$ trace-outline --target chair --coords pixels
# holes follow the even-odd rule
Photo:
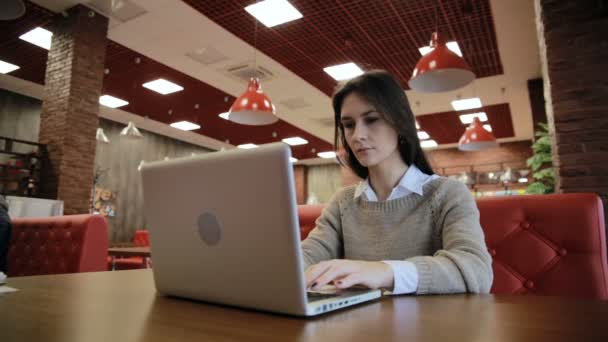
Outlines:
[[[16,218],[11,221],[13,230],[9,247],[7,269],[7,275],[11,277],[38,275],[102,271],[106,271],[106,258],[108,246],[108,240],[107,223],[104,218],[98,215],[68,215],[38,218]]]
[[[144,269],[148,267],[146,258],[140,257],[125,257],[123,258],[117,258],[113,261],[110,257],[108,261],[110,264],[107,266],[111,269],[117,270],[121,270]],[[142,247],[149,246],[149,236],[147,230],[136,230],[134,234],[133,241],[134,246],[138,247]]]
[[[307,237],[310,232],[316,225],[316,220],[320,215],[325,205],[321,204],[313,204],[309,205],[298,205],[298,213],[299,221],[301,236],[301,240],[303,240]]]
[[[477,200],[481,222],[489,252],[493,258],[494,281],[490,293],[501,294],[529,294],[608,299],[608,269],[606,257],[606,240],[604,215],[602,203],[596,194],[588,193],[571,193],[567,194],[513,196],[482,198]],[[306,238],[317,217],[321,214],[323,206],[300,205],[298,209],[302,238]]]

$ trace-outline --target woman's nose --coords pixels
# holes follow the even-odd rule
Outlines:
[[[353,139],[356,140],[365,140],[367,137],[367,130],[364,126],[363,124],[357,124],[354,129],[353,134]]]

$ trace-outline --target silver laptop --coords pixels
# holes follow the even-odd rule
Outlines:
[[[157,290],[163,294],[234,306],[302,316],[313,316],[381,297],[380,290],[323,291],[316,293],[306,293],[300,244],[300,235],[289,146],[282,143],[273,143],[250,150],[236,150],[210,153],[191,157],[145,164],[141,171],[143,182],[145,216],[150,234],[154,278]]]

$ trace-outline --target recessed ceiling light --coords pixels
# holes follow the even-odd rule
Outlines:
[[[425,141],[421,141],[420,144],[422,148],[431,148],[439,146],[435,140],[423,140]]]
[[[484,123],[483,128],[489,132],[492,132],[492,128],[491,125],[487,124],[485,124]]]
[[[290,161],[293,163],[297,162],[299,160],[293,157],[290,157]]]
[[[352,63],[348,63],[327,67],[322,69],[333,78],[337,81],[347,80],[363,74],[363,71],[356,64],[351,62]]]
[[[198,125],[188,121],[180,121],[178,122],[177,122],[170,124],[170,126],[184,131],[188,131],[195,130],[200,128],[200,125]]]
[[[329,159],[330,158],[334,158],[336,157],[336,153],[333,151],[328,151],[324,152],[321,152],[317,153],[317,157],[318,156],[321,158]]]
[[[457,42],[455,41],[451,41],[446,43],[447,48],[459,56],[462,57],[462,53]],[[429,53],[434,49],[429,46],[427,46],[419,48],[419,51],[423,56]]]
[[[252,143],[248,143],[246,144],[242,144],[237,146],[238,148],[245,149],[251,149],[256,148],[259,146]]]
[[[424,131],[418,131],[418,138],[422,140],[428,139],[430,138],[429,134]]]
[[[229,112],[223,112],[225,113],[220,113],[218,116],[222,118],[222,119],[229,120]]]
[[[292,5],[286,0],[264,0],[245,7],[246,11],[267,27],[272,27],[301,18],[304,16]]]
[[[478,108],[482,107],[482,104],[480,98],[467,98],[469,99],[456,100],[451,102],[452,106],[453,106],[454,110],[458,111],[463,110]]]
[[[109,95],[101,95],[99,99],[99,103],[105,106],[112,108],[116,108],[124,106],[130,103],[128,102],[123,100]]]
[[[9,73],[20,68],[19,66],[6,62],[0,60],[0,73],[5,74]]]
[[[32,30],[20,36],[19,38],[32,44],[36,45],[50,51],[52,37],[53,33],[47,30],[40,27],[37,27]]]
[[[282,141],[292,146],[307,144],[308,142],[308,141],[302,138],[298,137],[290,137],[292,138],[288,138],[282,139]]]
[[[518,181],[520,183],[527,183],[528,181],[528,179],[526,178],[519,178]]]
[[[184,89],[184,88],[176,84],[161,78],[156,80],[145,83],[142,85],[145,87],[152,90],[164,95],[180,91]]]
[[[477,112],[479,113],[465,114],[459,116],[460,120],[463,124],[468,124],[472,123],[475,117],[480,118],[478,119],[482,122],[488,121],[487,116],[485,112]]]

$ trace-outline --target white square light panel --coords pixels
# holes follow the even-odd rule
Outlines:
[[[295,7],[285,0],[264,0],[245,7],[246,11],[267,27],[273,27],[288,22],[302,18],[303,16]]]
[[[363,72],[362,69],[354,63],[350,62],[352,63],[348,63],[327,67],[322,69],[333,78],[337,81],[341,81],[350,79],[358,76],[364,73]]]
[[[161,94],[165,95],[180,91],[184,89],[182,86],[176,84],[161,78],[156,80],[148,82],[143,84],[143,86],[149,89],[157,92]]]

